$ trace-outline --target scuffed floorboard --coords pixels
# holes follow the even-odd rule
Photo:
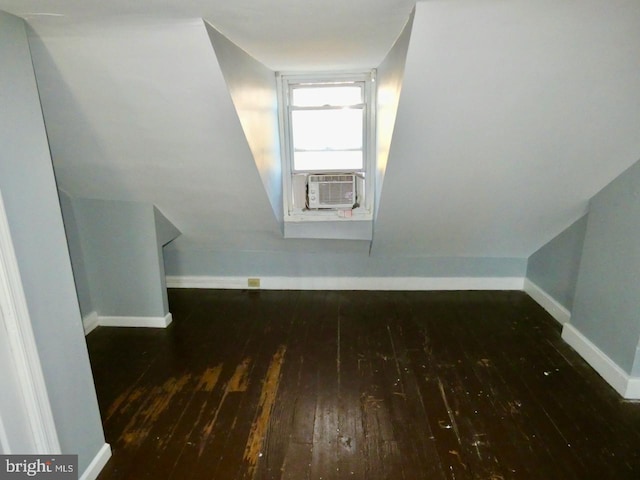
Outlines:
[[[452,479],[640,479],[640,403],[625,402],[569,347],[561,341],[559,325],[525,294],[516,292],[284,292],[175,290],[169,292],[174,323],[165,330],[98,327],[87,339],[107,439],[114,454],[98,479],[211,480]]]

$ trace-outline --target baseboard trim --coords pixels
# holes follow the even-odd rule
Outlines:
[[[98,315],[96,311],[92,311],[92,312],[85,316],[84,316],[82,320],[85,336],[95,329],[99,324],[99,319]]]
[[[98,476],[110,458],[112,454],[110,445],[107,443],[105,443],[98,452],[82,475],[81,475],[79,480],[95,480]]]
[[[166,328],[172,321],[172,314],[168,313],[165,317],[147,317],[125,316],[98,316],[98,326],[119,327],[137,327],[160,328]]]
[[[554,318],[562,325],[569,323],[571,316],[570,311],[563,306],[554,298],[551,295],[529,279],[525,278],[524,281],[524,286],[523,290],[534,300],[541,306]]]
[[[409,291],[424,290],[523,290],[524,277],[263,277],[255,276],[260,279],[260,289],[265,290],[405,290]],[[248,289],[248,277],[177,276],[166,276],[167,288],[236,289]]]
[[[627,385],[626,393],[625,398],[630,399],[640,399],[640,377],[631,377]]]
[[[640,399],[640,377],[632,377],[623,370],[610,358],[570,323],[566,323],[563,328],[562,333],[562,339],[579,353],[588,364],[596,370],[620,395],[626,399]]]

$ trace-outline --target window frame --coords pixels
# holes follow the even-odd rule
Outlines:
[[[279,106],[280,135],[282,159],[283,193],[283,204],[285,221],[350,220],[371,220],[373,215],[376,142],[376,69],[363,71],[335,73],[331,72],[297,73],[278,72],[276,76]],[[361,169],[324,170],[295,170],[292,128],[292,107],[291,102],[293,89],[301,85],[317,86],[322,87],[350,83],[362,84],[363,132],[362,150],[363,156],[363,164]],[[303,208],[295,204],[294,177],[328,173],[347,174],[356,174],[364,187],[362,192],[358,191],[359,205],[346,215],[339,209],[316,210]],[[318,110],[323,108],[312,107]]]

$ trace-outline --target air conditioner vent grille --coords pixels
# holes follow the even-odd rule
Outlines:
[[[309,182],[352,182],[355,175],[310,175],[309,178]]]
[[[346,174],[344,175],[310,175],[308,179],[308,202],[309,208],[352,208],[356,202],[355,174]]]

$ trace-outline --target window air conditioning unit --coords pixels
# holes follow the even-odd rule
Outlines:
[[[308,176],[308,190],[307,195],[309,209],[349,209],[353,208],[356,202],[356,174],[315,174]]]

